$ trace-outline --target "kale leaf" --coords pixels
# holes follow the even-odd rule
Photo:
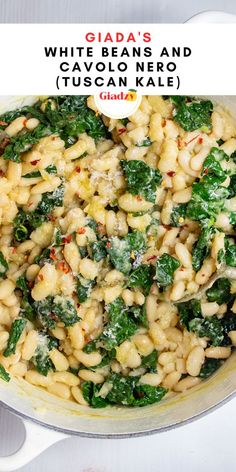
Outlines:
[[[12,354],[15,354],[17,344],[26,325],[27,321],[28,320],[22,319],[17,319],[12,323],[11,327],[8,341],[7,346],[3,354],[5,356],[3,357],[8,357]]]
[[[5,382],[9,382],[10,380],[10,376],[8,372],[7,372],[2,364],[0,364],[0,379],[4,380]]]
[[[9,267],[7,262],[5,258],[4,257],[3,253],[0,250],[0,278],[4,277]]]
[[[166,253],[165,253],[157,259],[156,264],[156,274],[155,278],[159,286],[163,287],[167,287],[169,285],[173,282],[174,274],[174,273],[180,266],[180,264],[178,260],[172,256]]]
[[[152,267],[148,265],[141,264],[141,265],[134,269],[131,273],[129,277],[128,284],[128,286],[132,288],[137,287],[143,290],[144,295],[147,296],[149,293],[152,283]]]
[[[42,225],[43,222],[47,221],[48,218],[46,214],[44,216],[36,212],[38,211],[28,212],[23,211],[25,210],[20,209],[20,210],[15,218],[13,222],[14,228],[14,239],[19,242],[22,242],[29,238],[29,236],[33,230]]]
[[[63,297],[57,295],[54,299],[52,309],[53,314],[56,315],[59,321],[63,322],[66,327],[72,326],[81,319],[78,317],[76,309],[74,305],[73,300],[67,299]]]
[[[196,101],[198,100],[186,101],[189,99],[186,97],[185,101],[181,99],[182,100],[175,101],[176,110],[174,114],[174,120],[186,131],[193,131],[197,129],[209,130],[212,126],[211,118],[211,114],[213,110],[213,105],[210,100],[206,100]]]
[[[100,241],[95,241],[90,243],[90,246],[92,255],[91,257],[97,262],[101,261],[102,259],[106,258],[107,254],[106,247],[106,241],[102,240],[98,240]]]
[[[51,134],[50,128],[40,123],[33,131],[22,132],[11,138],[10,143],[6,147],[2,156],[6,160],[10,160],[14,162],[21,162],[21,153],[27,151],[42,138]]]
[[[93,287],[94,287],[95,283],[95,281],[93,280],[88,280],[83,278],[82,276],[78,275],[77,280],[77,287],[76,289],[79,303],[82,303],[86,301],[90,294]]]
[[[137,329],[137,325],[128,312],[128,309],[121,298],[117,298],[114,302],[110,303],[107,307],[108,321],[99,339],[102,342],[103,346],[106,350],[110,350],[119,345],[124,341],[129,338],[135,333]]]
[[[182,326],[184,326],[189,330],[189,322],[195,318],[198,318],[202,316],[201,313],[201,306],[200,301],[196,299],[193,299],[187,302],[183,302],[178,304],[178,310],[180,318],[180,322]]]
[[[114,404],[130,406],[137,406],[139,407],[159,402],[167,392],[167,389],[160,387],[154,387],[147,385],[139,385],[139,377],[123,377],[119,374],[113,374],[106,380],[106,384],[110,385],[111,387],[105,398],[99,396],[102,385],[96,385],[91,382],[82,383],[82,390],[84,397],[92,407],[104,407],[110,404]]]
[[[55,207],[61,207],[63,204],[64,191],[64,187],[62,184],[52,192],[45,192],[42,196],[42,198],[36,210],[36,212],[40,214],[41,215],[49,215]]]
[[[205,226],[202,230],[198,239],[194,244],[193,246],[192,253],[192,264],[193,268],[197,273],[201,267],[205,258],[206,258],[209,252],[210,244],[213,236],[215,232],[215,228],[209,225],[206,225],[206,222],[204,222]]]
[[[146,200],[150,202],[155,203],[157,186],[161,183],[161,175],[159,171],[152,168],[148,166],[145,162],[138,160],[133,160],[127,161],[123,160],[120,162],[122,168],[124,172],[127,183],[127,191],[134,195],[140,195]]]
[[[33,321],[36,317],[36,313],[34,307],[34,301],[32,297],[31,296],[31,290],[29,286],[29,284],[25,276],[22,275],[22,276],[17,279],[16,283],[16,287],[21,290],[22,294],[22,296],[20,308],[20,312],[21,316],[29,320],[29,321]]]
[[[170,220],[170,225],[175,227],[179,227],[180,225],[181,218],[185,219],[186,215],[187,208],[187,204],[185,203],[177,205],[173,208],[173,209],[171,213]]]
[[[205,379],[211,376],[223,363],[224,362],[220,359],[217,359],[210,358],[206,359],[202,367],[201,368],[199,375],[200,378]]]
[[[200,337],[205,337],[209,338],[213,346],[217,346],[220,345],[224,338],[223,329],[221,322],[215,315],[214,316],[202,318],[196,318],[192,319],[189,323],[189,330],[192,331]]]
[[[224,303],[228,303],[232,300],[233,296],[230,292],[231,285],[229,280],[225,278],[221,278],[217,280],[216,280],[212,286],[206,292],[207,300],[210,302],[216,302],[220,305]]]
[[[54,370],[54,366],[50,358],[49,357],[49,351],[53,349],[54,348],[58,348],[58,340],[55,338],[40,333],[39,338],[40,340],[35,353],[32,359],[31,359],[37,371],[41,374],[45,376],[47,376],[49,371]]]
[[[107,251],[109,255],[112,265],[119,271],[127,275],[130,271],[132,267],[130,260],[130,247],[129,243],[126,238],[121,239],[115,236],[111,238],[107,244]]]
[[[157,372],[157,364],[158,354],[156,350],[152,350],[154,351],[150,354],[142,358],[141,366],[145,368],[148,372],[154,373]]]
[[[21,177],[25,178],[36,178],[41,177],[41,172],[38,170],[37,170],[30,173],[26,174]],[[51,164],[44,169],[47,173],[51,174],[55,174],[57,173],[57,169],[55,165],[53,164]]]

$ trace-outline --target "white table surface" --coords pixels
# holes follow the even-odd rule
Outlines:
[[[235,438],[236,434],[236,397],[218,410],[192,423],[168,432],[147,437],[121,440],[105,440],[77,438],[69,438],[51,447],[39,457],[23,468],[17,470],[21,472],[112,472],[160,472],[186,471],[197,472],[220,472],[228,470],[235,470],[236,456]],[[8,416],[9,414],[0,409],[0,454],[3,454],[3,450],[10,452],[10,441],[16,446],[23,437],[23,431],[20,427],[19,420],[15,425],[15,419]]]
[[[236,427],[236,398],[220,409],[193,423],[169,432],[143,438],[120,440],[91,440],[79,438],[70,438],[51,447],[28,465],[21,469],[21,472],[73,472],[170,472],[174,471],[209,472],[219,472],[229,469],[233,470],[236,462],[236,449],[235,445]],[[115,0],[0,0],[0,23],[11,22],[108,22],[130,22],[157,23],[166,22],[173,23],[182,22],[198,12],[205,10],[223,10],[229,13],[236,13],[236,0],[127,0],[123,1]],[[0,408],[0,455],[4,455],[14,450],[23,439],[23,429],[20,421],[16,419]]]

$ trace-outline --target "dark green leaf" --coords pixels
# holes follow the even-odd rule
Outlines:
[[[6,273],[9,267],[7,262],[5,258],[4,257],[3,253],[0,250],[0,278],[5,276]]]
[[[233,297],[230,292],[231,285],[229,280],[225,278],[223,278],[216,280],[212,286],[212,287],[207,290],[206,293],[207,298],[209,302],[216,302],[220,305],[224,303],[229,303],[232,299]]]
[[[157,372],[157,366],[158,354],[156,350],[155,349],[152,353],[142,358],[142,361],[141,366],[145,368],[148,372],[154,373]]]
[[[179,227],[180,225],[180,220],[181,218],[185,219],[186,215],[187,208],[187,204],[185,203],[181,204],[180,204],[174,207],[171,213],[170,221],[170,225],[175,227]]]
[[[9,335],[7,346],[3,354],[5,357],[9,357],[11,354],[15,354],[17,344],[26,325],[27,321],[23,319],[16,319],[12,324]]]
[[[221,322],[214,314],[214,316],[202,318],[195,318],[189,322],[189,330],[192,331],[200,337],[205,337],[209,338],[213,346],[217,346],[220,345],[223,340],[224,336],[223,332],[223,328],[221,324]]]
[[[64,189],[64,185],[61,185],[52,192],[47,192],[42,195],[42,198],[36,210],[36,212],[42,215],[48,215],[52,212],[55,207],[58,207],[63,206]]]
[[[3,366],[3,365],[0,364],[0,379],[4,380],[5,382],[9,382],[10,380],[10,376],[8,372],[7,372]]]
[[[153,142],[149,139],[151,138],[145,138],[141,143],[137,143],[136,146],[139,147],[149,147],[152,143]]]
[[[187,302],[183,302],[178,304],[178,310],[180,318],[180,322],[182,326],[185,326],[189,331],[189,323],[192,319],[201,317],[201,306],[200,301],[196,299],[193,299]]]
[[[212,102],[208,100],[185,102],[182,100],[178,100],[178,103],[174,103],[177,107],[174,116],[174,120],[186,131],[193,131],[197,129],[209,130],[212,126],[211,118],[211,114],[213,110],[213,106]]]
[[[145,162],[138,160],[133,160],[127,161],[123,160],[120,162],[124,172],[127,183],[127,191],[134,195],[142,196],[146,200],[155,203],[156,197],[156,192],[157,188],[161,181],[161,176],[158,170],[156,170],[148,166]]]
[[[172,256],[166,253],[165,253],[157,259],[156,264],[156,275],[155,277],[157,282],[159,286],[163,287],[167,287],[169,285],[173,282],[174,274],[174,273],[180,266],[180,264],[178,260]]]
[[[137,326],[135,322],[129,314],[128,309],[121,298],[117,298],[113,303],[108,304],[107,308],[108,318],[108,322],[105,327],[102,334],[99,338],[103,345],[106,350],[110,350],[119,345],[124,341],[132,336],[137,330]]]
[[[76,309],[72,300],[67,299],[64,297],[60,296],[56,296],[53,303],[52,310],[53,314],[57,316],[60,321],[64,323],[66,327],[72,326],[81,319],[78,317]]]
[[[95,284],[95,281],[91,280],[87,280],[83,278],[83,277],[79,275],[77,279],[77,294],[79,303],[82,303],[86,301],[90,294],[92,289]]]
[[[113,266],[119,271],[125,274],[129,273],[131,269],[130,254],[130,247],[129,243],[125,238],[121,239],[115,236],[115,237],[110,238],[110,240],[107,245],[107,251],[110,257],[110,260]]]
[[[106,241],[100,240],[99,241],[91,242],[90,245],[91,250],[92,254],[92,259],[93,259],[97,262],[101,261],[102,259],[106,258],[107,254],[106,247]]]
[[[208,358],[210,359],[206,359],[202,367],[200,372],[199,377],[205,379],[211,376],[223,363],[224,362],[220,359],[214,359]]]
[[[194,243],[192,251],[192,264],[193,268],[197,273],[201,267],[203,263],[209,252],[211,240],[215,232],[215,228],[209,225],[203,228],[197,241]]]
[[[137,287],[138,287],[142,289],[143,293],[147,296],[150,290],[152,283],[152,266],[142,264],[132,271],[129,277],[128,286],[132,288]]]

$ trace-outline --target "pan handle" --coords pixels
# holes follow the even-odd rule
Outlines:
[[[6,472],[13,471],[20,468],[28,463],[53,444],[66,438],[68,438],[68,436],[62,433],[52,430],[44,428],[37,424],[30,421],[23,420],[24,425],[25,429],[25,439],[20,449],[11,455],[6,457],[0,457],[0,472]]]

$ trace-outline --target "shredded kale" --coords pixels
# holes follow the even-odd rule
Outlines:
[[[180,264],[178,260],[172,256],[166,253],[165,253],[157,259],[156,264],[156,274],[155,278],[159,286],[163,287],[167,287],[169,285],[173,282],[174,274],[174,273],[180,266]]]
[[[128,284],[128,286],[132,288],[137,287],[143,290],[144,295],[147,296],[150,290],[152,283],[152,267],[148,265],[141,264],[141,265],[134,269],[131,273],[129,277]]]
[[[33,230],[42,225],[42,223],[48,220],[47,215],[42,215],[37,212],[38,211],[28,212],[23,211],[25,210],[20,209],[18,213],[13,222],[14,228],[14,239],[19,242],[22,242],[29,238],[29,236]]]
[[[189,324],[192,319],[201,317],[201,306],[200,301],[196,299],[193,299],[187,302],[183,302],[178,304],[178,310],[180,318],[180,322],[182,326],[185,326],[189,331]]]
[[[95,284],[95,281],[93,280],[87,280],[83,278],[83,277],[79,275],[77,278],[77,289],[76,287],[78,299],[79,303],[82,303],[86,301],[89,296],[91,291]]]
[[[137,325],[128,312],[128,309],[121,298],[117,298],[114,302],[110,303],[107,307],[108,322],[105,327],[99,339],[102,342],[103,346],[106,350],[110,350],[120,344],[124,341],[129,338],[135,333],[137,329]]]
[[[148,371],[146,372],[156,373],[157,371],[157,366],[158,354],[156,350],[152,350],[154,351],[150,354],[142,358],[142,361],[141,366],[145,368]]]
[[[220,359],[214,359],[208,358],[210,359],[206,359],[200,371],[199,376],[200,378],[205,379],[211,376],[215,371],[219,369],[219,368],[223,363],[224,362]]]
[[[0,379],[4,380],[5,382],[9,382],[10,380],[10,376],[8,372],[7,372],[2,364],[0,364]]]
[[[28,131],[22,132],[11,138],[10,143],[6,147],[2,156],[6,160],[10,160],[14,162],[21,162],[21,153],[22,153],[28,150],[42,138],[51,134],[50,128],[40,123],[33,131]]]
[[[180,220],[181,218],[185,219],[186,215],[187,208],[187,204],[185,203],[181,204],[180,204],[174,207],[171,213],[170,220],[170,225],[175,227],[179,227],[180,225]]]
[[[130,247],[129,243],[126,238],[121,239],[115,236],[111,238],[107,244],[107,251],[109,255],[110,261],[115,268],[119,271],[125,274],[129,274],[130,271],[132,267],[130,259]]]
[[[26,174],[21,177],[25,178],[36,178],[41,177],[41,172],[38,170],[37,170],[30,173]],[[57,169],[55,165],[51,164],[44,169],[47,173],[51,174],[55,174],[57,173]]]
[[[59,207],[63,205],[64,189],[64,187],[65,186],[61,185],[52,192],[48,192],[44,193],[40,202],[36,210],[36,212],[40,214],[41,215],[48,215],[52,212],[55,207]]]
[[[149,139],[151,138],[145,138],[141,143],[137,143],[136,146],[139,147],[149,147],[152,143],[153,142]]]
[[[107,254],[106,247],[107,242],[103,240],[98,240],[100,241],[91,242],[90,245],[91,250],[92,254],[92,259],[93,259],[97,262],[101,261],[102,259],[106,258]]]
[[[17,279],[16,283],[16,287],[21,290],[22,294],[21,304],[20,311],[20,315],[24,318],[28,319],[29,321],[33,321],[36,317],[36,313],[34,307],[34,301],[31,296],[31,290],[29,286],[29,284],[25,276],[22,276]]]
[[[230,292],[231,284],[229,280],[225,278],[222,278],[215,281],[211,288],[209,288],[206,292],[207,300],[210,302],[216,302],[220,305],[224,303],[230,303],[233,298],[233,296]]]
[[[38,319],[44,328],[53,329],[56,327],[56,322],[60,321],[64,323],[66,327],[72,326],[81,319],[77,316],[77,312],[72,300],[67,299],[60,296],[53,297],[49,296],[44,299],[39,301],[35,301],[33,305],[37,315]]]
[[[5,275],[9,267],[7,262],[2,252],[0,250],[0,278],[3,278]]]
[[[214,316],[202,318],[195,318],[190,321],[189,322],[189,330],[192,331],[200,337],[205,337],[209,338],[213,346],[217,346],[220,345],[224,338],[223,329],[221,322],[215,315]]]
[[[12,324],[9,335],[7,346],[3,354],[5,356],[3,357],[8,357],[12,354],[15,354],[17,344],[26,325],[27,321],[28,320],[22,319],[16,319]]]
[[[54,366],[48,354],[50,350],[54,348],[58,348],[58,341],[56,338],[40,333],[40,341],[38,345],[35,353],[32,359],[31,359],[37,371],[41,374],[45,376],[47,376],[49,371],[54,370]]]
[[[139,407],[159,402],[167,392],[167,389],[160,387],[154,387],[147,385],[143,385],[139,384],[139,377],[123,377],[118,374],[113,374],[106,380],[106,384],[110,385],[111,387],[105,398],[99,395],[102,385],[101,383],[97,385],[90,382],[86,382],[82,384],[82,391],[85,399],[86,399],[90,406],[97,408],[98,407],[104,407],[110,404],[114,404]]]
[[[174,100],[174,103],[176,107],[174,115],[174,120],[186,131],[193,131],[197,129],[210,130],[212,126],[211,116],[213,109],[213,103],[209,100],[199,100],[199,101],[192,99],[191,100],[186,97],[183,101],[182,97],[177,97],[179,98]],[[172,98],[173,103],[173,97]]]
[[[123,160],[120,162],[122,168],[124,172],[127,183],[127,191],[134,195],[138,195],[142,197],[146,200],[150,202],[155,203],[156,197],[156,192],[157,188],[161,181],[161,175],[159,171],[152,168],[148,166],[145,162],[138,160],[133,160],[127,161]]]
[[[206,258],[209,253],[211,240],[215,232],[215,228],[212,226],[210,226],[211,222],[208,225],[206,221],[204,221],[204,226],[197,241],[194,243],[192,251],[192,263],[193,269],[197,272],[201,267],[205,258]]]

